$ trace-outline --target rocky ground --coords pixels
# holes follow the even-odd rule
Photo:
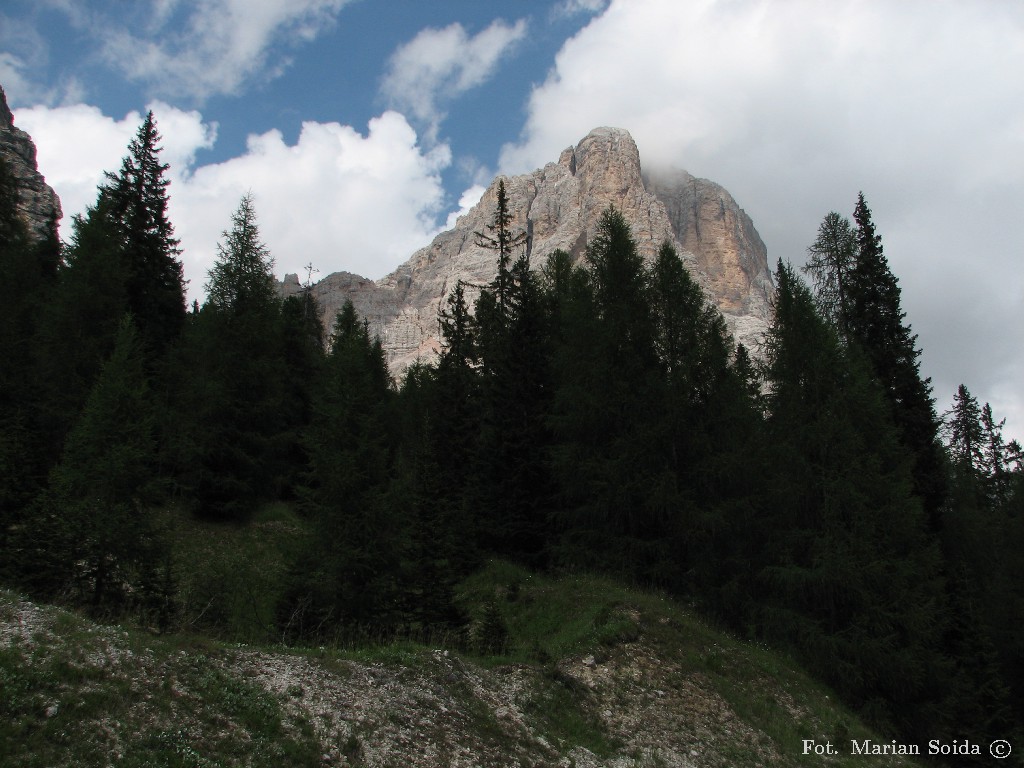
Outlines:
[[[472,766],[739,766],[823,764],[800,754],[800,738],[864,737],[862,728],[796,672],[778,669],[767,653],[703,630],[699,637],[670,613],[623,606],[619,625],[634,628],[581,653],[540,664],[466,657],[453,650],[401,644],[368,652],[229,646],[191,637],[158,638],[141,631],[98,625],[72,614],[0,592],[0,721],[0,751],[15,761],[0,765],[148,765]],[[693,636],[689,645],[666,649],[664,639],[683,633]],[[897,764],[859,756],[851,765]],[[850,757],[841,755],[826,764],[843,766]]]

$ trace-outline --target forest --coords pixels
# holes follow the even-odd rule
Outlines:
[[[947,410],[938,408],[865,196],[858,196],[852,218],[829,212],[812,239],[805,268],[778,262],[773,317],[761,350],[734,345],[720,316],[668,243],[646,264],[621,213],[609,208],[579,264],[560,251],[532,270],[500,185],[497,208],[477,243],[493,252],[497,274],[469,307],[466,286],[456,285],[437,316],[443,347],[436,361],[414,364],[395,382],[380,344],[349,303],[325,329],[310,291],[280,299],[252,197],[243,198],[224,232],[201,305],[188,306],[157,127],[151,113],[140,127],[118,172],[108,174],[87,214],[73,219],[68,241],[32,239],[18,213],[18,183],[0,158],[0,270],[11,287],[0,311],[0,583],[37,599],[72,606],[105,621],[133,621],[172,632],[181,621],[180,579],[164,510],[221,526],[245,526],[263,503],[286,502],[304,522],[306,533],[289,554],[286,583],[274,607],[274,635],[292,644],[316,645],[354,637],[420,636],[442,629],[456,638],[469,621],[452,600],[454,585],[495,557],[551,573],[600,573],[676,596],[737,636],[785,650],[884,734],[924,743],[940,734],[983,742],[1020,737],[1024,709],[1024,456],[991,409],[961,385]]]

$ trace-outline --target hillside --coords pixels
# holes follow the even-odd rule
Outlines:
[[[779,656],[710,629],[673,601],[591,577],[549,579],[498,562],[460,586],[459,601],[473,614],[495,597],[510,635],[504,654],[480,658],[443,645],[399,643],[358,651],[335,648],[300,649],[220,643],[190,635],[155,636],[138,629],[98,625],[70,612],[29,602],[9,592],[0,592],[0,749],[7,765],[32,766],[313,766],[617,766],[900,765],[898,759],[842,755],[829,759],[800,755],[802,738],[829,739],[845,750],[850,740],[872,736],[821,688]]]

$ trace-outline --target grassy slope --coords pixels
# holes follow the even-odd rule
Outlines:
[[[272,604],[283,573],[284,554],[301,536],[301,525],[283,508],[265,510],[255,524],[237,529],[181,522],[175,529],[181,554],[179,585],[185,597],[184,622],[193,632],[160,637],[139,629],[98,626],[70,612],[29,603],[10,593],[0,593],[0,766],[71,766],[536,765],[617,766],[897,765],[899,761],[841,754],[829,759],[801,755],[801,739],[830,740],[846,753],[850,741],[872,735],[820,687],[781,656],[711,629],[674,601],[593,576],[546,577],[497,561],[462,584],[457,598],[479,627],[486,605],[496,605],[509,634],[501,656],[483,656],[405,643],[367,649],[287,649],[271,645]],[[195,633],[216,625],[233,643]]]

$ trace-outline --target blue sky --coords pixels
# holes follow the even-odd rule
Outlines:
[[[476,0],[6,0],[0,8],[0,77],[18,125],[34,135],[42,171],[61,196],[68,217],[92,201],[103,169],[115,169],[146,109],[155,110],[171,169],[171,210],[193,295],[200,296],[219,236],[241,196],[250,191],[279,275],[311,262],[324,274],[343,269],[379,279],[424,245],[498,173],[521,173],[541,166],[600,124],[630,129],[646,166],[676,166],[723,184],[749,213],[768,247],[771,263],[781,258],[800,264],[821,220],[832,209],[849,216],[861,189],[867,196],[903,296],[941,412],[961,381],[1008,420],[1009,431],[1024,436],[1024,85],[1024,4],[999,0],[835,0],[514,0],[500,4]]]

